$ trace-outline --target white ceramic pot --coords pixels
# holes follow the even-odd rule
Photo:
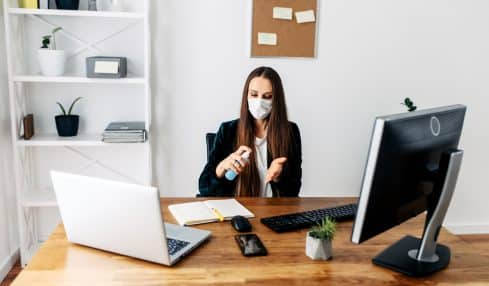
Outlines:
[[[123,5],[122,0],[112,0],[111,7],[111,11],[120,12],[124,11],[124,9]]]
[[[315,238],[311,237],[308,232],[306,235],[306,255],[312,259],[315,260],[327,260],[331,258],[333,253],[332,252],[332,244],[331,240],[322,240]]]
[[[111,0],[97,0],[97,10],[100,11],[110,11],[111,4]]]
[[[121,0],[97,0],[97,10],[100,11],[115,11],[119,12],[124,11],[124,9],[123,4]]]
[[[47,76],[60,76],[64,74],[66,58],[65,51],[61,50],[39,49],[38,54],[39,62],[42,75]]]

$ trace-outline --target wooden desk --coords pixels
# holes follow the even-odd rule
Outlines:
[[[448,268],[443,271],[424,279],[414,279],[373,265],[370,260],[383,249],[406,234],[421,235],[423,216],[414,219],[361,245],[355,245],[350,242],[352,222],[339,223],[337,235],[333,243],[334,259],[327,262],[310,260],[305,254],[305,240],[306,230],[281,234],[274,233],[259,222],[259,218],[279,214],[331,206],[353,202],[355,199],[312,198],[290,199],[257,199],[247,198],[239,200],[257,216],[252,221],[253,231],[259,235],[268,249],[269,255],[264,257],[246,258],[242,256],[233,237],[236,234],[228,222],[205,224],[197,227],[213,231],[212,238],[205,244],[171,268],[72,244],[67,241],[63,227],[58,226],[48,240],[42,246],[31,262],[13,283],[14,286],[29,285],[164,285],[210,284],[239,284],[243,283],[271,285],[307,285],[311,284],[328,285],[402,285],[489,285],[489,258],[481,255],[460,239],[443,229],[440,235],[440,241],[452,249],[452,260]],[[169,222],[176,222],[166,208],[169,203],[185,202],[193,199],[161,199],[165,219]]]

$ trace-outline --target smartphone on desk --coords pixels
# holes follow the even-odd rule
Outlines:
[[[264,256],[268,254],[267,250],[261,241],[256,234],[244,234],[240,235],[235,235],[235,239],[239,246],[243,255],[248,257],[253,256]]]

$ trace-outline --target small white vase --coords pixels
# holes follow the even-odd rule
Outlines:
[[[97,4],[97,10],[100,11],[110,11],[111,9],[111,0],[96,0]]]
[[[315,238],[311,237],[308,232],[306,235],[306,248],[305,246],[306,255],[310,258],[314,260],[327,260],[331,258],[333,253],[332,252],[332,244],[331,240],[322,240]]]
[[[60,76],[64,74],[66,58],[65,51],[61,50],[39,49],[38,52],[38,57],[41,71],[42,75],[47,76]]]
[[[110,11],[119,12],[124,11],[124,9],[123,4],[121,0],[97,0],[97,10],[100,11]]]
[[[116,12],[120,12],[124,11],[124,9],[123,5],[122,0],[111,0],[112,3],[111,4],[110,10]]]

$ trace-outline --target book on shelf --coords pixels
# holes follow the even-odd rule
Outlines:
[[[33,114],[27,114],[23,119],[23,138],[26,140],[28,140],[32,138],[34,134],[34,121]]]
[[[140,121],[129,121],[127,122],[111,122],[104,131],[102,138],[103,141],[109,143],[134,143],[145,142],[147,138],[147,133],[145,129],[145,123]]]
[[[39,9],[49,9],[49,0],[40,0],[38,1],[39,3]]]
[[[198,202],[192,202],[168,205],[168,208],[180,225],[190,225],[229,220],[233,217],[239,215],[250,218],[255,215],[246,208],[235,199],[225,199],[223,200],[209,200]]]
[[[139,121],[128,121],[126,122],[112,122],[106,127],[105,131],[120,131],[124,132],[129,131],[140,131],[145,129],[145,122]]]
[[[38,4],[38,0],[19,0],[19,7],[22,8],[33,9],[37,9],[39,8]]]

